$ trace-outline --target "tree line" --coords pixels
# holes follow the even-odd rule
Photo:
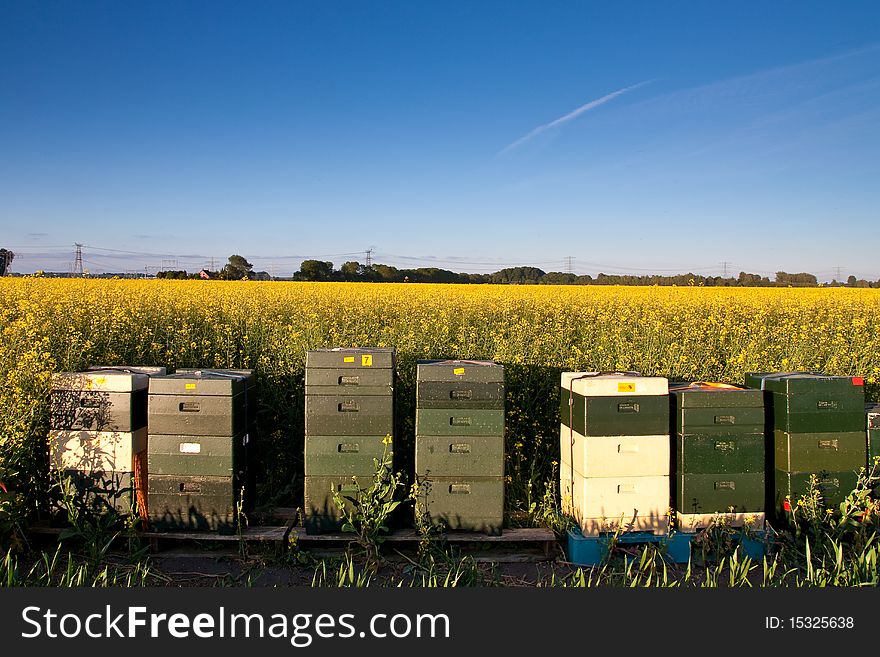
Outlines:
[[[615,275],[600,273],[596,276],[559,272],[547,272],[535,267],[511,267],[487,274],[458,273],[438,268],[399,269],[385,264],[374,264],[369,267],[354,261],[345,262],[337,271],[330,261],[304,260],[301,265],[300,270],[293,275],[293,280],[316,281],[446,283],[565,285],[640,285],[730,287],[818,287],[819,283],[815,275],[808,273],[792,273],[777,271],[772,281],[769,277],[740,271],[737,277],[707,276],[690,273],[666,276],[662,275]],[[846,283],[832,281],[831,286],[865,287],[880,288],[880,280],[872,282],[850,276]]]
[[[265,271],[253,272],[253,266],[242,255],[229,256],[227,265],[216,271],[201,270],[197,272],[182,270],[159,271],[155,277],[165,279],[268,280],[368,282],[452,283],[457,284],[582,285],[698,286],[713,287],[816,287],[820,285],[815,275],[803,272],[799,273],[776,272],[773,279],[753,273],[741,272],[735,277],[707,276],[690,273],[671,275],[621,275],[600,273],[596,276],[559,272],[546,272],[539,268],[526,266],[505,268],[489,274],[460,273],[433,267],[406,269],[378,263],[368,266],[356,261],[347,261],[337,270],[333,262],[309,259],[302,262],[299,270],[289,279],[274,278]],[[834,280],[825,286],[865,288],[880,288],[880,281],[869,281],[851,276],[844,282]],[[0,275],[6,275],[15,254],[6,249],[0,249]]]

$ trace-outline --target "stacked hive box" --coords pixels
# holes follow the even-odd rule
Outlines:
[[[235,528],[240,492],[246,481],[248,432],[248,418],[253,396],[251,371],[247,370],[194,370],[151,379],[149,390],[149,428],[150,436],[148,453],[149,487],[148,508],[151,522],[157,529],[207,529],[228,532]]]
[[[243,461],[241,467],[241,478],[238,489],[240,493],[243,491],[245,506],[250,506],[255,498],[255,470],[252,466],[256,461],[256,445],[255,438],[257,405],[256,400],[256,378],[251,369],[218,369],[178,368],[174,373],[192,373],[199,372],[218,373],[222,376],[236,375],[244,377],[245,381],[244,400],[246,419],[246,429],[243,438],[244,447],[240,452],[243,456]]]
[[[856,486],[859,469],[865,466],[867,458],[864,403],[864,384],[861,378],[822,375],[817,373],[755,373],[746,375],[746,384],[764,390],[768,419],[767,431],[769,441],[767,459],[768,476],[773,475],[774,487],[768,486],[767,508],[780,512],[787,497],[793,501],[809,491],[809,481],[812,474],[817,476],[826,507],[837,505]]]
[[[143,499],[147,442],[147,391],[149,376],[140,373],[107,369],[76,373],[60,373],[53,376],[53,387],[50,397],[50,443],[51,467],[70,476],[82,500],[97,512],[111,507],[121,513],[130,513],[135,505],[134,492],[140,491]]]
[[[391,454],[394,426],[395,350],[379,348],[338,348],[311,351],[307,353],[305,376],[305,526],[308,533],[339,529],[341,522],[341,513],[334,500],[334,492],[344,495],[354,495],[357,486],[364,488],[370,485],[376,470],[375,459],[382,459],[384,453]]]
[[[501,534],[504,509],[504,414],[505,390],[503,365],[487,361],[466,361],[438,360],[418,362],[417,367],[417,385],[415,463],[419,486],[419,512],[427,515],[433,524],[459,530],[481,531],[492,534]]]
[[[867,453],[868,459],[867,464],[869,472],[875,467],[875,459],[880,457],[880,404],[866,404],[865,408],[866,412],[867,442]],[[880,475],[880,465],[875,470],[875,476]]]
[[[616,529],[651,532],[658,535],[667,533],[670,495],[670,448],[668,380],[660,377],[643,377],[633,373],[585,373],[562,373],[560,408],[560,490],[564,510],[576,519],[584,535],[593,535]]]
[[[674,417],[672,425],[675,438],[675,507],[680,530],[692,532],[709,525],[715,517],[723,517],[731,526],[741,526],[749,522],[754,529],[763,530],[765,495],[764,405],[762,391],[715,384],[698,383],[670,389],[670,402]]]

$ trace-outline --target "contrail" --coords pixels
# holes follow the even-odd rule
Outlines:
[[[514,149],[533,138],[539,134],[547,130],[564,124],[576,118],[580,115],[604,104],[625,93],[647,84],[654,80],[647,80],[610,93],[595,100],[589,102],[581,106],[567,114],[550,122],[537,127],[524,136],[513,142],[500,151],[497,155],[502,155]]]

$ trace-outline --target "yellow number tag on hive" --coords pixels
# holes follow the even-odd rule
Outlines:
[[[464,375],[465,371],[465,368],[454,368],[453,372],[454,374],[459,376]]]
[[[106,378],[102,377],[97,377],[94,381],[96,385],[104,385],[106,382]]]
[[[371,367],[372,365],[372,355],[368,354],[364,354],[366,355],[362,355],[362,366],[367,367]]]
[[[635,392],[636,388],[635,384],[631,383],[618,383],[618,392],[622,392],[629,393]]]
[[[355,362],[355,358],[352,356],[348,356],[350,357],[344,357],[344,362],[347,363],[353,363]]]
[[[190,390],[192,390],[196,389],[196,384],[194,383],[186,383],[185,385],[185,389]]]

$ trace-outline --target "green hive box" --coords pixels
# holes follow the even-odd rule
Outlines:
[[[382,435],[393,435],[394,427],[394,405],[392,396],[352,395],[306,395],[305,400],[305,435],[369,436]]]
[[[737,473],[763,473],[765,469],[765,437],[763,432],[718,435],[677,435],[675,443],[676,472],[690,474]]]
[[[248,423],[245,390],[248,384],[246,377],[207,371],[199,371],[151,378],[149,386],[149,410],[148,417],[150,434],[176,434],[214,436],[232,436],[247,431]]]
[[[774,428],[793,433],[846,432],[860,431],[864,429],[864,388],[863,379],[856,377],[826,376],[814,374],[791,374],[779,376],[768,376],[763,379],[763,389],[772,394],[772,410],[774,421]]]
[[[776,430],[774,434],[774,469],[794,473],[817,473],[823,471],[858,471],[866,463],[866,440],[864,432],[818,433],[792,433]]]
[[[679,512],[689,514],[740,513],[759,513],[764,511],[765,497],[765,477],[763,472],[745,473],[703,474],[679,474],[676,478],[676,507]]]
[[[561,393],[560,406],[560,416],[563,424],[586,436],[646,435],[669,434],[669,400],[667,395],[641,396],[586,397],[563,389]]]
[[[393,458],[392,445],[384,445],[385,436],[316,436],[306,435],[305,440],[305,473],[306,477],[315,476],[332,477],[356,475],[361,476],[371,476],[376,471],[375,460],[381,461],[384,454]]]
[[[175,395],[151,394],[149,398],[149,430],[151,435],[160,434],[182,434],[212,436],[232,436],[247,431],[246,411],[241,394],[235,397],[200,395]]]
[[[493,436],[473,436],[461,437],[420,435],[416,441],[415,454],[416,473],[418,477],[444,476],[465,477],[504,477],[504,436],[500,434]]]
[[[676,468],[677,474],[762,473],[765,468],[764,426],[765,421],[763,396],[760,390],[692,385],[688,387],[670,389],[670,400],[673,413],[673,431],[675,435]]]
[[[171,475],[156,475],[151,473],[148,480],[149,493],[147,502],[151,527],[160,530],[208,530],[230,533],[236,529],[236,504],[238,496],[238,483],[234,477]]]
[[[256,421],[257,401],[256,378],[252,369],[217,369],[195,368],[178,368],[175,373],[189,374],[201,372],[216,375],[229,377],[236,376],[243,378],[245,383],[244,394],[244,402],[246,409],[248,428],[249,432],[252,429]]]
[[[474,409],[505,409],[505,387],[503,383],[459,382],[454,381],[444,382],[436,382],[432,381],[424,382],[417,381],[417,408]]]
[[[364,475],[355,477],[342,475],[328,476],[317,476],[307,475],[304,479],[304,525],[307,533],[312,534],[331,531],[337,531],[341,528],[343,521],[342,513],[334,499],[334,492],[338,492],[341,496],[356,498],[358,485],[361,489],[370,487],[373,481],[373,475]],[[347,508],[351,508],[351,502],[343,501]]]
[[[421,436],[484,436],[503,435],[505,426],[505,412],[501,409],[454,409],[432,408],[428,409],[416,408],[416,429],[417,439]]]
[[[305,372],[305,395],[353,395],[364,396],[368,395],[387,396],[393,394],[394,378],[394,370],[387,368],[378,368],[367,367],[356,370],[349,368],[307,368]]]
[[[148,447],[148,470],[151,475],[175,475],[227,477],[232,476],[244,476],[246,469],[246,448],[245,435],[241,434],[233,437],[225,436],[155,435],[150,436]]]
[[[830,471],[817,472],[818,482],[818,487],[823,497],[825,507],[833,509],[856,487],[858,480],[857,472],[851,471],[836,472]],[[793,504],[809,490],[810,473],[793,473],[775,470],[775,493],[774,506],[778,515],[782,512],[782,506],[786,497],[790,498]]]
[[[432,361],[419,361],[417,365],[416,399],[418,408],[449,409],[503,409],[505,400],[505,374],[503,365],[490,361],[434,360]]]
[[[392,348],[342,348],[322,349],[307,351],[305,369],[342,369],[360,371],[368,369],[387,369],[394,370],[396,366],[396,351]]]
[[[450,360],[424,360],[418,362],[416,375],[417,385],[423,383],[456,383],[461,384],[484,383],[504,383],[504,365],[490,361]]]
[[[430,477],[419,482],[417,501],[417,512],[425,513],[432,524],[453,530],[480,531],[490,534],[500,534],[502,530],[504,507],[504,484],[503,477]]]
[[[875,458],[880,457],[880,404],[866,404],[866,413],[868,461],[868,465],[869,469],[873,467]],[[880,474],[880,467],[877,473],[874,474]]]

